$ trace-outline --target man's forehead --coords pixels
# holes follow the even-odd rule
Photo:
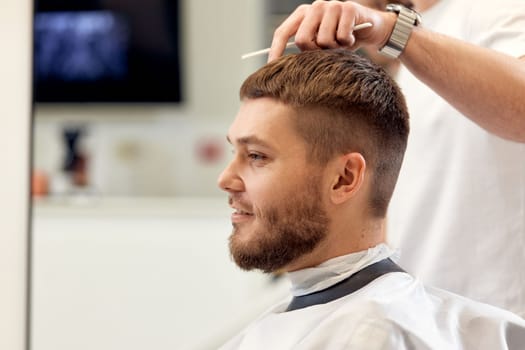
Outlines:
[[[255,99],[245,99],[242,103],[234,121],[229,129],[227,138],[230,143],[236,143],[245,144],[252,143],[270,145],[280,140],[278,138],[288,136],[292,131],[291,114],[296,113],[293,109],[276,100],[268,98],[259,98]]]

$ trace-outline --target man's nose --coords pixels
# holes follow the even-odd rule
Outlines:
[[[219,176],[217,181],[218,187],[227,192],[239,192],[243,191],[243,183],[241,177],[237,173],[234,162],[232,160]]]

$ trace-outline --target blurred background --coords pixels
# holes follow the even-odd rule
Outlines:
[[[265,63],[266,56],[240,60],[241,54],[270,46],[273,29],[302,1],[254,0],[209,1],[169,0],[37,0],[34,7],[34,99],[32,183],[33,199],[32,219],[31,350],[89,349],[215,349],[271,304],[286,295],[288,284],[277,277],[239,271],[229,259],[227,241],[231,228],[226,197],[216,186],[216,178],[229,159],[229,148],[224,138],[239,105],[238,90],[245,77]]]

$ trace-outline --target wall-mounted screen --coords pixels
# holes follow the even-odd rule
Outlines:
[[[151,102],[168,103],[181,101],[181,88],[179,50],[179,9],[177,0],[68,0],[36,0],[34,24],[34,92],[36,102],[66,103],[85,102]]]

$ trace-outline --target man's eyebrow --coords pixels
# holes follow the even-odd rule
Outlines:
[[[272,148],[270,144],[254,135],[249,135],[251,136],[246,136],[235,139],[235,143],[245,145],[251,144],[260,145],[264,147]],[[232,144],[232,140],[228,135],[226,138],[229,143]]]

